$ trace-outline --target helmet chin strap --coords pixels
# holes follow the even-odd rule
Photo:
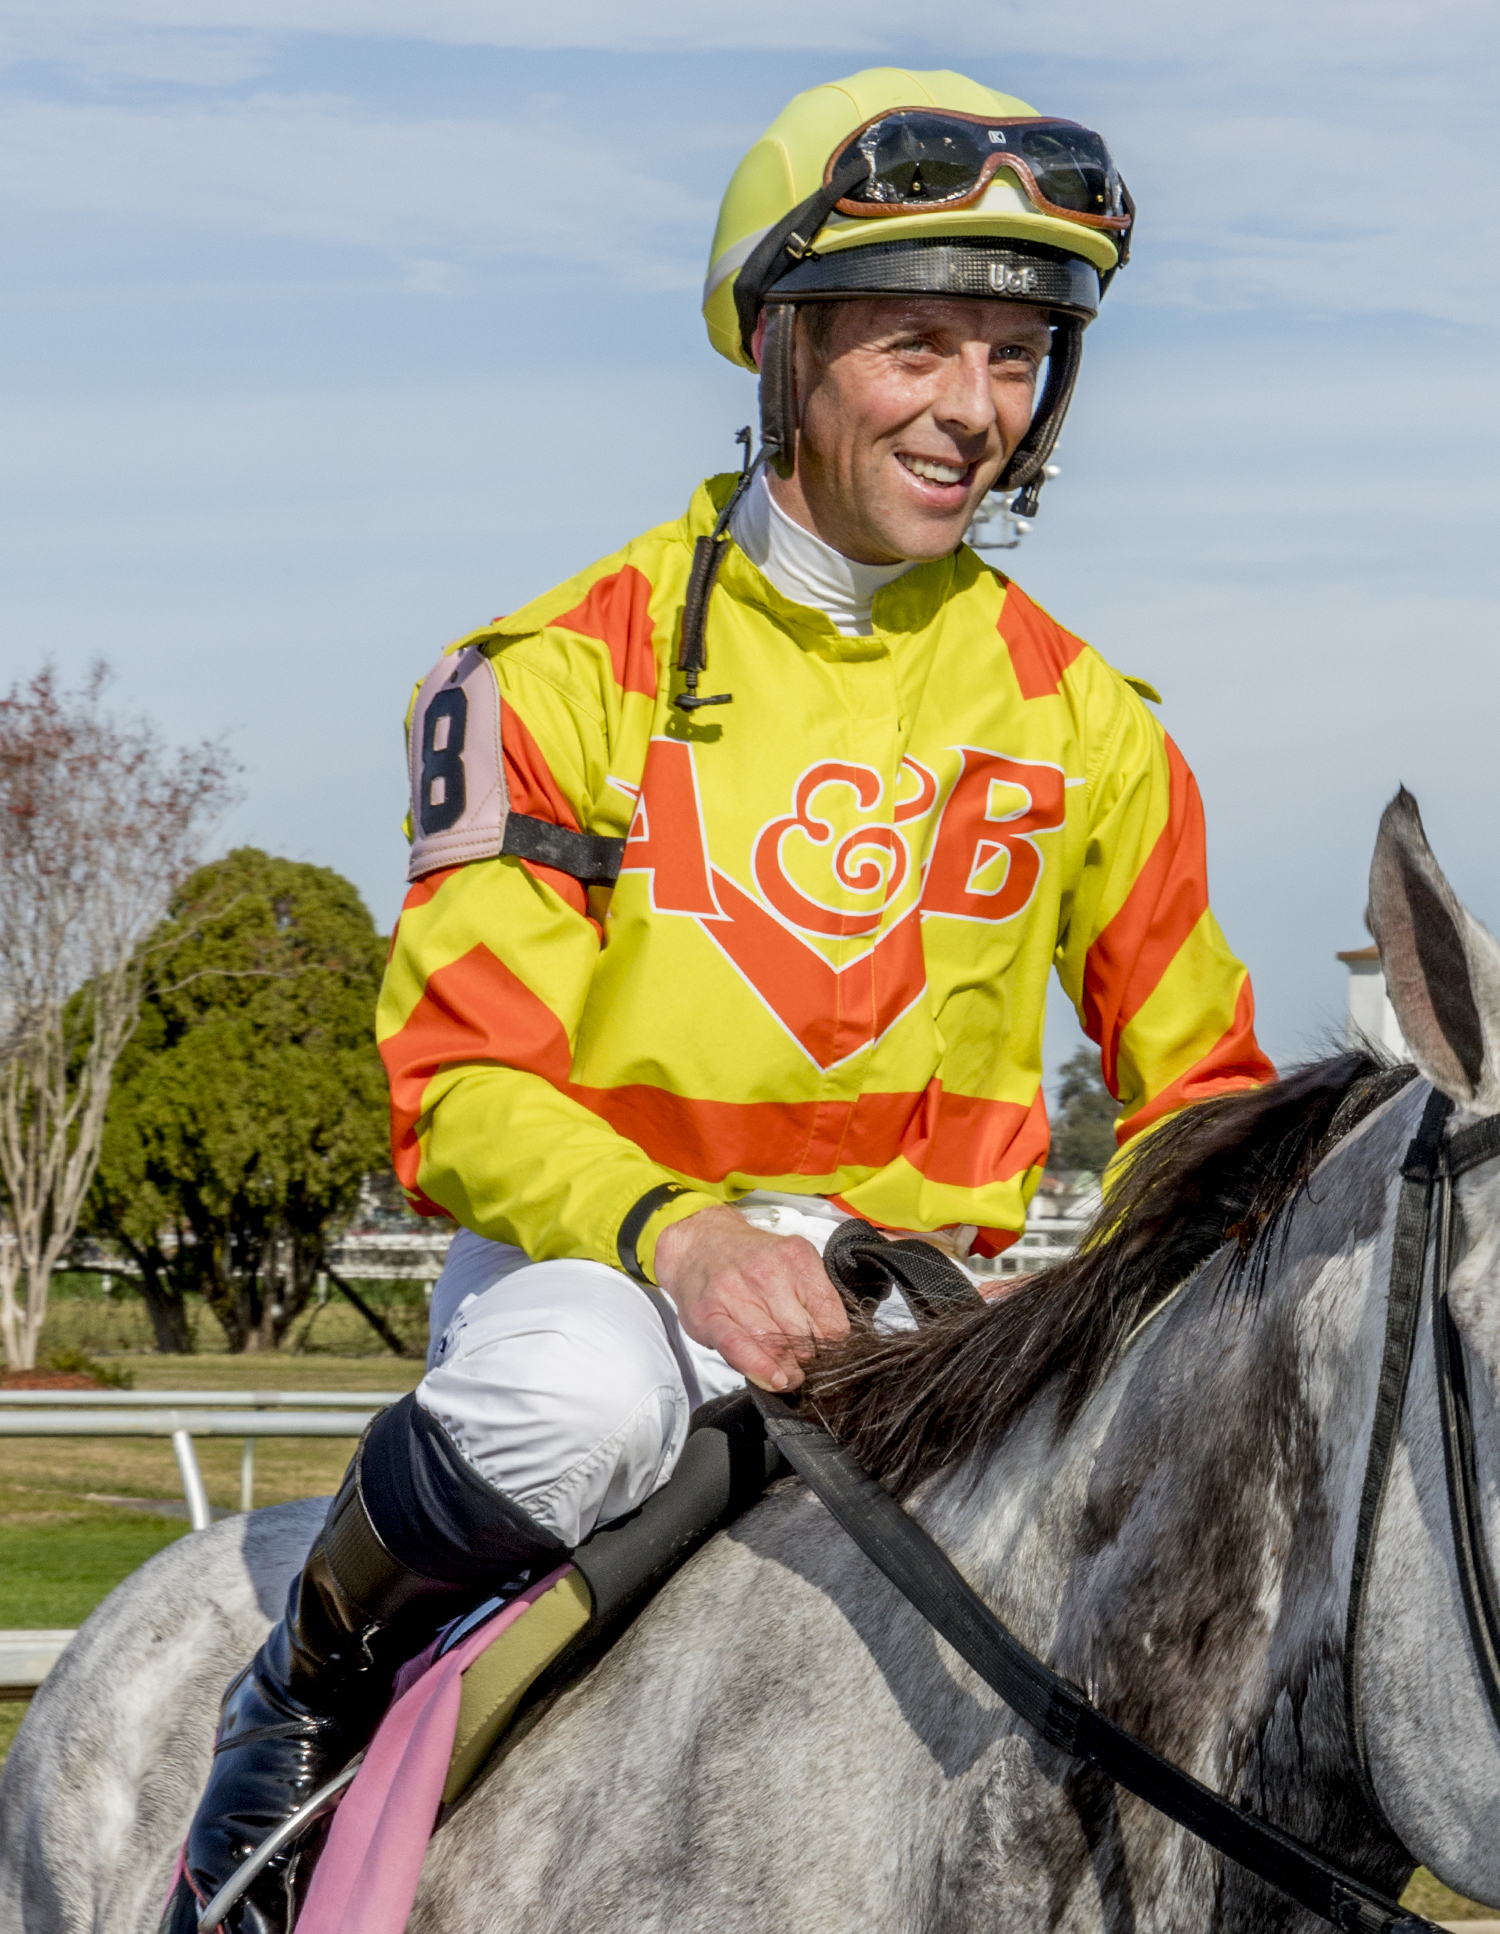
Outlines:
[[[768,304],[762,346],[759,394],[760,398],[761,460],[768,463],[783,480],[790,477],[794,469],[796,442],[795,366],[794,359],[796,305],[792,303]]]
[[[872,163],[855,146],[842,157],[830,181],[819,188],[763,236],[734,279],[734,298],[744,349],[749,353],[757,321],[767,294],[782,277],[812,253],[812,243],[839,201],[872,174]]]
[[[709,603],[729,542],[729,533],[733,515],[765,456],[764,450],[751,462],[751,432],[748,424],[736,434],[744,453],[741,473],[711,532],[696,541],[682,613],[677,669],[684,674],[684,688],[671,703],[691,716],[700,708],[734,702],[732,693],[705,695],[698,693],[699,678],[707,666],[706,625]]]
[[[1057,443],[1081,366],[1083,325],[1078,318],[1062,314],[1054,320],[1047,375],[1041,399],[1028,428],[993,487],[996,492],[1017,491],[1012,514],[1026,518],[1036,517],[1047,464]]]

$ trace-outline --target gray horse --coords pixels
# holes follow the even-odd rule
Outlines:
[[[817,1370],[811,1398],[839,1434],[898,1491],[1024,1640],[1178,1764],[1394,1893],[1419,1859],[1468,1895],[1500,1901],[1500,1749],[1475,1675],[1449,1540],[1431,1344],[1424,1324],[1370,1578],[1362,1673],[1377,1810],[1361,1795],[1344,1711],[1342,1651],[1355,1525],[1380,1356],[1398,1169],[1432,1081],[1459,1103],[1456,1122],[1500,1110],[1500,946],[1456,902],[1404,793],[1385,813],[1372,878],[1371,915],[1402,1028],[1425,1080],[1405,1082],[1364,1055],[1342,1055],[1257,1094],[1206,1102],[1150,1138],[1091,1248],[984,1310],[904,1339],[860,1338]],[[1020,1724],[863,1559],[797,1482],[787,1481],[689,1564],[606,1659],[495,1765],[434,1836],[411,1923],[414,1934],[865,1934],[1180,1933],[1319,1925]],[[234,1519],[170,1547],[120,1588],[90,1620],[37,1697],[0,1782],[0,1931],[148,1934],[207,1766],[219,1692],[263,1637],[319,1525],[322,1506],[305,1503]],[[1467,1237],[1453,1292],[1470,1366],[1480,1471],[1492,1526],[1500,1506],[1500,1161],[1459,1185]]]

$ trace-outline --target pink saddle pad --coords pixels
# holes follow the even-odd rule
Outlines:
[[[433,1829],[455,1741],[464,1669],[573,1567],[564,1564],[468,1634],[444,1656],[434,1658],[438,1641],[401,1669],[392,1701],[348,1790],[337,1809],[294,1934],[402,1934],[413,1906],[424,1854]]]

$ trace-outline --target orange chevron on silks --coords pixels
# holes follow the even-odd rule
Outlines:
[[[502,751],[513,810],[625,841],[623,868],[610,893],[516,857],[475,860],[417,881],[402,911],[381,996],[378,1033],[391,1084],[395,1164],[413,1203],[544,1258],[578,1255],[614,1264],[621,1221],[644,1193],[669,1179],[687,1190],[653,1218],[636,1247],[649,1273],[656,1235],[676,1218],[757,1187],[823,1195],[889,1229],[961,1231],[985,1255],[1015,1240],[1048,1150],[1041,1044],[1048,978],[1054,968],[1100,1053],[1126,1138],[1186,1102],[1274,1078],[1255,1040],[1251,985],[1209,911],[1202,807],[1188,767],[1129,682],[969,549],[912,569],[876,595],[872,636],[844,638],[822,614],[789,602],[731,545],[718,580],[707,635],[712,682],[734,701],[689,719],[673,708],[675,644],[695,539],[709,530],[733,480],[719,477],[698,490],[688,513],[461,644],[481,647],[502,696]]]

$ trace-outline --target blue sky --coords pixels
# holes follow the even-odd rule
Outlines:
[[[744,10],[449,0],[7,0],[0,26],[0,676],[108,657],[124,704],[152,711],[178,737],[228,732],[246,773],[231,836],[341,869],[387,924],[400,901],[404,696],[443,643],[680,509],[700,474],[727,465],[754,386],[708,350],[696,303],[717,199],[737,157],[794,90],[866,65],[951,66],[1105,131],[1142,207],[1137,252],[1091,335],[1058,478],[1014,569],[1029,591],[1124,669],[1152,679],[1207,800],[1215,907],[1255,976],[1267,1046],[1287,1060],[1315,1046],[1344,999],[1335,949],[1360,944],[1364,879],[1380,805],[1402,780],[1419,795],[1438,854],[1475,911],[1500,927],[1494,844],[1500,711],[1495,159],[1496,15],[1483,4],[1076,4],[1068,9],[768,0]]]

